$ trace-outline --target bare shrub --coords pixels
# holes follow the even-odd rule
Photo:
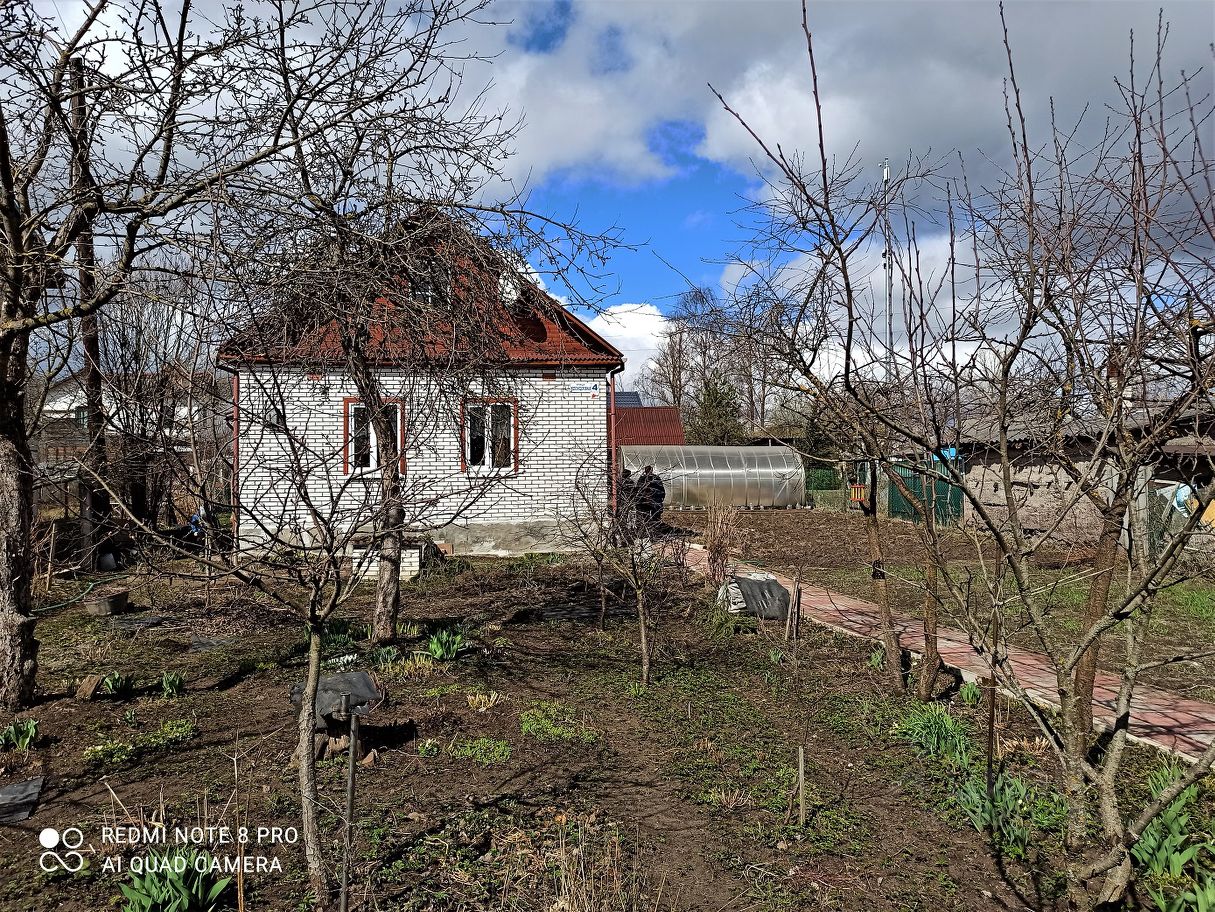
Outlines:
[[[730,558],[731,551],[739,544],[738,520],[739,512],[736,508],[722,501],[715,500],[708,508],[706,526],[703,535],[703,542],[708,555],[708,578],[713,587],[720,587],[724,581]]]

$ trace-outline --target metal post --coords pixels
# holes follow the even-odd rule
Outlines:
[[[340,901],[340,912],[349,912],[349,878],[352,842],[352,823],[354,810],[356,763],[358,735],[358,716],[350,710],[350,692],[342,692],[341,697],[341,711],[349,721],[347,785],[344,836],[344,855]]]

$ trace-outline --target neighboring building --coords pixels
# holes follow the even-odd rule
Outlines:
[[[489,256],[457,261],[479,274],[470,278],[453,269],[448,287],[425,286],[425,295],[461,295],[465,305],[478,307],[493,339],[474,345],[477,355],[461,355],[469,346],[446,328],[434,325],[420,332],[401,325],[391,295],[398,295],[403,309],[424,294],[417,281],[382,293],[363,353],[375,370],[380,394],[392,410],[400,450],[407,530],[428,534],[457,553],[511,554],[559,547],[558,515],[571,504],[581,479],[596,472],[606,502],[612,447],[608,417],[614,377],[624,367],[621,353],[524,276],[503,266],[501,280],[483,275]],[[305,313],[280,321],[279,341],[269,347],[246,331],[221,348],[220,365],[233,374],[235,531],[242,543],[308,542],[313,526],[309,513],[314,509],[348,532],[367,532],[378,500],[378,443],[367,411],[348,370],[337,319],[316,321]]]
[[[226,460],[219,458],[228,448],[226,425],[215,421],[217,415],[226,410],[224,386],[212,375],[195,374],[172,365],[158,372],[104,375],[102,405],[106,423],[105,438],[109,484],[136,518],[153,523],[177,524],[201,507],[196,493],[205,487],[222,497],[227,487]],[[77,498],[81,464],[90,443],[82,375],[75,371],[48,384],[38,414],[33,417],[32,449],[39,472],[39,501],[61,505],[65,516],[73,512],[71,505]],[[208,476],[206,485],[200,483],[200,472]],[[213,511],[226,505],[212,503]]]
[[[1005,432],[1010,473],[1006,480],[997,436],[989,419],[974,418],[963,424],[953,458],[983,509],[997,525],[1008,520],[1009,484],[1021,526],[1031,535],[1043,534],[1063,544],[1088,545],[1094,543],[1102,531],[1101,513],[1072,477],[1077,473],[1090,484],[1101,480],[1089,477],[1100,470],[1092,461],[1099,442],[1096,429],[1076,420],[1066,423],[1058,440],[1042,439],[1050,432],[1051,422],[1017,418]],[[1210,482],[1215,443],[1205,421],[1202,435],[1176,438],[1161,446],[1154,462],[1145,467],[1139,493],[1145,510],[1164,530],[1183,521],[1187,492]],[[977,506],[941,477],[934,500],[939,521],[973,526],[980,525]],[[914,518],[915,512],[890,483],[889,490],[890,513],[900,518]],[[914,494],[923,488],[922,475],[909,469],[901,472]]]
[[[618,394],[616,400],[616,446],[684,446],[686,442],[681,413],[677,407],[655,406],[621,406],[622,396]]]
[[[640,408],[645,406],[641,393],[637,391],[622,391],[615,392],[615,404],[617,409],[626,408]]]

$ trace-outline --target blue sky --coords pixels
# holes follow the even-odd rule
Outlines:
[[[703,139],[703,127],[691,122],[663,121],[652,129],[648,146],[670,170],[668,175],[637,181],[612,172],[597,175],[570,169],[552,174],[537,187],[530,204],[540,212],[578,213],[579,222],[586,227],[617,225],[623,230],[623,241],[637,249],[616,251],[609,268],[615,277],[615,301],[649,301],[665,311],[690,284],[718,287],[724,264],[739,248],[744,233],[736,226],[755,217],[746,209],[757,182],[734,168],[701,157],[692,152]]]

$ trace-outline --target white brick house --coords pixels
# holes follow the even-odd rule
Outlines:
[[[623,367],[622,354],[536,286],[526,283],[509,306],[515,328],[506,333],[501,360],[481,371],[450,379],[408,370],[386,356],[377,360],[378,386],[396,421],[408,530],[450,545],[455,553],[511,554],[559,547],[558,516],[573,500],[577,480],[589,471],[610,474],[614,377]],[[340,356],[322,326],[289,348],[253,352],[230,343],[221,350],[220,364],[233,375],[233,521],[238,540],[248,544],[306,542],[317,516],[341,529],[365,529],[379,496],[378,445],[366,411]],[[381,350],[392,352],[392,341],[386,334]]]

